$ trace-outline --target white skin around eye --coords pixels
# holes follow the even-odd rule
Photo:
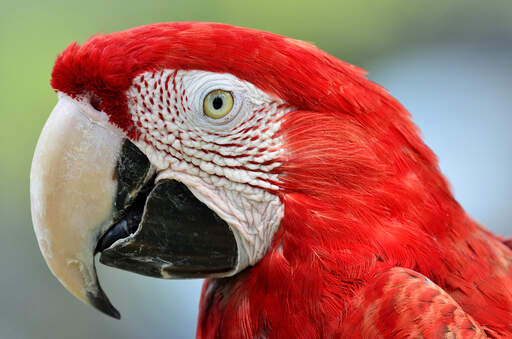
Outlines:
[[[279,159],[283,151],[281,137],[277,136],[282,116],[291,110],[283,101],[260,90],[255,86],[232,75],[195,70],[188,71],[164,70],[155,73],[147,72],[134,79],[132,86],[127,92],[130,114],[141,135],[136,144],[148,157],[158,171],[158,179],[169,178],[183,182],[204,203],[228,223],[234,232],[244,257],[239,259],[239,265],[233,274],[259,261],[270,247],[274,234],[277,230],[284,213],[283,205],[277,196],[268,192],[278,189],[279,176],[271,171],[280,166]],[[233,95],[233,108],[224,118],[216,119],[207,116],[203,110],[204,97],[217,88],[229,92]]]

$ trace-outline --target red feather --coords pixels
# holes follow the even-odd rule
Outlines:
[[[355,338],[448,338],[485,338],[484,330],[442,289],[420,274],[411,270],[400,268],[394,268],[376,275],[358,294],[353,301],[352,313],[344,320],[344,325],[335,336]],[[496,334],[487,329],[488,333]]]
[[[231,73],[284,100],[297,109],[285,116],[280,130],[286,151],[278,171],[281,175],[279,196],[285,207],[285,215],[268,253],[257,265],[231,278],[212,279],[205,282],[198,328],[198,338],[322,338],[342,336],[361,335],[363,326],[375,326],[381,335],[416,333],[427,337],[446,326],[450,329],[482,330],[488,336],[500,337],[512,336],[512,250],[468,217],[453,197],[446,181],[440,172],[436,157],[422,141],[406,110],[382,88],[366,79],[362,70],[337,59],[309,44],[273,34],[220,24],[200,23],[171,23],[150,25],[123,32],[94,37],[83,45],[71,44],[58,58],[52,74],[52,87],[71,95],[93,95],[100,108],[110,114],[111,121],[124,129],[130,137],[137,138],[136,130],[127,114],[125,93],[134,77],[144,71],[164,69],[194,69]],[[376,305],[386,311],[370,325],[363,318]],[[420,310],[420,298],[429,298],[435,306],[427,318]],[[424,283],[423,275],[435,284]]]
[[[139,27],[121,32],[93,37],[80,47],[77,43],[70,44],[58,57],[52,72],[51,84],[53,88],[73,96],[84,94],[93,94],[102,100],[101,109],[111,114],[112,121],[127,131],[134,133],[132,122],[127,113],[125,91],[130,87],[135,76],[146,71],[164,69],[201,70],[230,73],[284,99],[289,104],[298,108],[319,111],[331,111],[356,112],[353,106],[367,107],[369,103],[385,99],[384,105],[399,106],[395,99],[382,97],[383,89],[364,79],[364,71],[335,58],[307,43],[270,33],[216,23],[163,23]],[[366,92],[365,96],[357,97],[358,91]],[[340,91],[345,92],[343,96],[339,95]]]

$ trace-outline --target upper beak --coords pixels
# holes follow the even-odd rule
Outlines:
[[[66,96],[60,94],[60,99],[45,125],[37,144],[32,164],[30,182],[31,205],[33,224],[41,251],[51,271],[70,292],[82,301],[93,305],[105,313],[116,318],[120,317],[119,313],[110,303],[99,285],[94,264],[94,251],[98,237],[112,224],[113,212],[112,204],[117,191],[116,168],[117,161],[122,145],[123,135],[113,128],[107,128],[105,124],[87,114],[85,106]]]
[[[105,113],[97,111],[87,103],[59,94],[59,100],[43,129],[37,144],[31,168],[30,187],[32,217],[35,231],[41,251],[51,271],[70,292],[82,301],[115,318],[119,318],[120,314],[112,305],[99,285],[94,262],[94,254],[102,251],[101,263],[139,273],[163,278],[225,276],[236,272],[240,252],[234,235],[229,226],[205,205],[196,198],[186,186],[173,180],[165,179],[154,183],[155,169],[144,154],[124,136],[123,132],[110,124]]]

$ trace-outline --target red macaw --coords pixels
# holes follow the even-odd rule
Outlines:
[[[74,42],[57,57],[50,82],[60,98],[38,140],[31,172],[31,200],[34,228],[43,254],[52,272],[73,295],[112,316],[120,317],[98,284],[93,256],[101,251],[101,263],[139,273],[164,278],[204,277],[197,338],[384,338],[398,337],[457,338],[512,337],[512,250],[500,239],[472,220],[455,200],[431,150],[422,141],[407,111],[381,87],[367,80],[363,70],[339,60],[308,43],[265,32],[215,23],[160,23],[93,37],[81,46]]]

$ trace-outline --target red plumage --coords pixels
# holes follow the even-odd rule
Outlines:
[[[277,170],[281,177],[279,196],[285,207],[285,214],[270,250],[257,265],[231,278],[207,280],[204,286],[197,337],[203,338],[307,338],[393,336],[479,335],[478,330],[492,337],[512,336],[512,251],[498,239],[469,218],[453,197],[446,181],[440,172],[436,157],[421,140],[405,109],[382,88],[366,79],[362,70],[345,63],[306,43],[268,33],[220,24],[198,23],[173,23],[146,26],[123,32],[94,37],[82,46],[73,43],[59,56],[52,74],[52,87],[71,95],[89,94],[97,98],[100,108],[110,114],[111,121],[125,130],[131,138],[137,138],[137,132],[127,114],[125,93],[135,76],[145,71],[164,69],[194,69],[231,73],[284,100],[295,109],[283,118],[281,129],[286,151]],[[420,305],[428,300],[428,308]]]

